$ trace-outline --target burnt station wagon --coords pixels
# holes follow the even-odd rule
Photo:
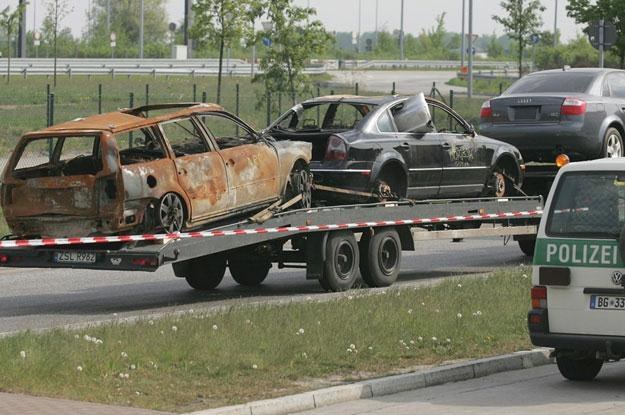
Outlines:
[[[310,174],[311,144],[289,141],[278,142],[270,137],[258,133],[245,123],[219,106],[212,104],[166,104],[123,110],[74,120],[24,135],[19,141],[6,166],[2,178],[1,203],[9,228],[14,235],[24,237],[62,237],[158,231],[172,232],[198,227],[213,221],[257,211],[281,199],[289,199],[301,193],[300,207],[310,206]]]

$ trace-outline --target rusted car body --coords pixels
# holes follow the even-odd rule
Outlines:
[[[78,119],[24,135],[18,143],[4,170],[1,191],[1,204],[9,227],[15,236],[59,237],[86,236],[162,230],[169,232],[195,228],[210,222],[259,210],[302,189],[293,189],[292,181],[294,173],[306,180],[311,154],[311,145],[303,142],[279,142],[257,132],[221,107],[213,104],[169,104],[124,110]]]

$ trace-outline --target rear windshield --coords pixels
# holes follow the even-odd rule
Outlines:
[[[625,172],[601,172],[593,173],[567,173],[561,177],[549,213],[547,225],[547,235],[551,236],[603,238],[608,239],[618,238],[625,221]]]
[[[535,74],[525,77],[517,81],[507,90],[505,94],[536,93],[583,93],[588,90],[595,76],[593,73],[573,72],[560,72],[562,73]]]

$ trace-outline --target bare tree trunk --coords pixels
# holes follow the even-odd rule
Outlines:
[[[519,77],[520,79],[522,76],[523,70],[522,66],[523,48],[523,42],[521,38],[519,41],[518,47],[519,47],[518,57]]]
[[[292,105],[296,105],[296,95],[294,83],[294,76],[292,72],[291,58],[287,58],[289,59],[286,59],[287,64],[288,78],[290,93],[292,101]]]
[[[11,56],[11,32],[10,27],[9,25],[7,32],[7,41],[8,47],[7,60],[8,58],[7,67],[7,84],[10,83],[10,76]]]

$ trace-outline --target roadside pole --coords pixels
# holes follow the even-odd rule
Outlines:
[[[466,38],[465,31],[465,6],[466,0],[462,0],[462,16],[461,21],[462,19],[461,28],[461,60],[461,71],[463,67],[464,69],[465,46],[465,36]]]
[[[469,33],[468,38],[468,85],[467,94],[468,98],[472,98],[473,92],[473,0],[469,0],[469,4],[468,29]]]
[[[604,46],[604,19],[599,20],[599,41],[600,63],[600,68],[604,68],[605,49]]]

